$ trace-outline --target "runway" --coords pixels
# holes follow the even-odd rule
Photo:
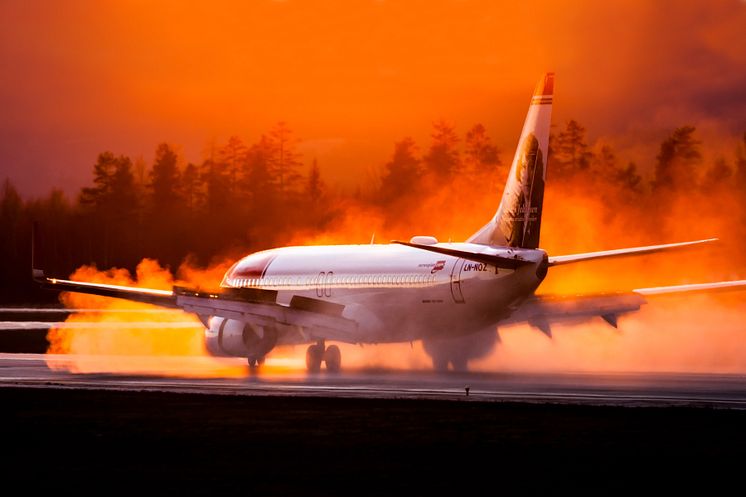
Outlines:
[[[271,367],[243,377],[180,377],[170,376],[189,367],[191,360],[196,365],[205,358],[176,358],[164,361],[162,374],[149,375],[72,373],[61,369],[72,358],[64,355],[24,354],[0,354],[0,387],[9,387],[193,393],[234,396],[286,396],[397,399],[440,399],[444,400],[630,406],[694,406],[739,409],[746,409],[746,376],[725,374],[559,373],[455,373],[441,374],[428,371],[348,370],[338,374],[308,374],[297,368]],[[76,363],[85,362],[85,357],[75,357]],[[101,357],[87,359],[101,361]]]

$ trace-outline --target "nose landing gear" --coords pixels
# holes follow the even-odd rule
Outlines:
[[[306,353],[306,364],[308,372],[320,372],[322,360],[326,365],[327,372],[338,372],[341,367],[341,352],[338,346],[334,345],[325,348],[324,340],[320,340],[315,344],[309,346]]]

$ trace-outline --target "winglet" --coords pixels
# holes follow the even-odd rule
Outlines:
[[[35,259],[35,255],[36,251],[35,247],[36,243],[36,235],[38,223],[34,221],[31,227],[31,276],[34,281],[40,284],[45,284],[47,279],[43,270],[36,268]]]
[[[32,267],[32,278],[35,282],[39,283],[43,283],[46,281],[46,277],[44,271],[40,269],[37,269]]]

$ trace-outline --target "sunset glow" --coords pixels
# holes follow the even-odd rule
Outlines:
[[[214,291],[232,262],[249,253],[274,246],[383,243],[422,235],[463,242],[494,214],[536,78],[549,70],[557,74],[540,247],[553,255],[719,237],[718,248],[553,268],[538,293],[570,295],[745,277],[746,113],[746,3],[735,0],[669,3],[637,1],[592,2],[390,1],[259,1],[251,2],[3,2],[0,6],[0,131],[0,229],[13,234],[0,241],[0,253],[19,281],[27,282],[27,239],[37,223],[41,225],[39,260],[50,269],[76,269],[70,278],[169,290],[175,284]],[[727,295],[664,304],[620,319],[621,334],[602,323],[558,327],[554,342],[527,326],[506,327],[498,349],[475,365],[478,370],[746,371],[743,303]],[[50,353],[86,356],[85,360],[50,358],[50,365],[75,371],[242,376],[246,368],[207,361],[200,320],[189,314],[165,313],[159,320],[188,325],[161,333],[122,328],[113,333],[64,327],[50,331]],[[428,369],[429,359],[420,343],[366,348],[344,345],[345,366]],[[138,309],[137,305],[84,295],[63,294],[61,301],[71,308]],[[135,313],[76,313],[67,322],[138,323],[153,318]],[[277,351],[265,374],[303,368],[304,348]],[[206,358],[187,374],[146,357]],[[120,170],[126,172],[118,190],[112,186]]]
[[[514,149],[526,101],[526,91],[544,71],[555,70],[559,78],[554,120],[557,125],[573,117],[586,125],[594,139],[603,136],[617,145],[625,161],[651,157],[664,133],[683,122],[694,122],[711,144],[733,143],[742,129],[746,112],[746,52],[743,41],[746,5],[738,0],[666,3],[636,1],[516,2],[469,1],[407,2],[330,0],[309,2],[260,0],[253,2],[96,2],[2,2],[0,15],[0,179],[8,175],[23,193],[38,195],[58,186],[72,194],[85,184],[97,153],[107,149],[150,161],[156,144],[162,140],[182,146],[187,160],[195,162],[233,134],[252,142],[278,121],[287,121],[300,139],[305,162],[317,158],[322,172],[348,191],[362,185],[360,179],[387,160],[393,142],[409,135],[425,147],[432,122],[444,118],[463,132],[477,122],[483,123],[504,152]]]

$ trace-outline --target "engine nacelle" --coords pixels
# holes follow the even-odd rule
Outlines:
[[[206,347],[210,355],[255,358],[261,358],[274,348],[277,341],[277,332],[274,327],[262,326],[231,319],[214,316],[209,319],[205,334]]]

